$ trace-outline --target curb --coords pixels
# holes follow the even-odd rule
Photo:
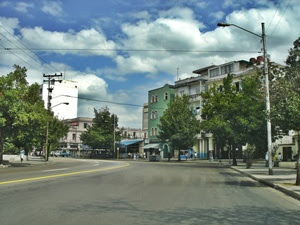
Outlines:
[[[244,175],[267,186],[271,187],[277,190],[282,192],[283,193],[300,201],[300,194],[297,193],[281,185],[272,183],[273,182],[265,181],[267,180],[260,179],[250,174],[239,170],[231,166],[230,167],[231,169]]]

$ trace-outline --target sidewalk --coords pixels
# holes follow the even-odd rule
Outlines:
[[[45,163],[44,159],[43,157],[35,156],[28,156],[28,160],[27,160],[25,155],[23,162],[21,163],[19,155],[3,155],[4,165],[1,165],[0,168],[15,167],[24,167],[41,164]]]
[[[246,164],[238,161],[238,166],[230,166],[230,168],[261,183],[274,188],[296,199],[300,200],[300,186],[295,186],[296,178],[296,169],[289,168],[285,168],[273,167],[273,175],[268,175],[268,167],[265,167],[265,163],[254,163],[250,169],[246,169]],[[227,165],[223,161],[222,164]]]

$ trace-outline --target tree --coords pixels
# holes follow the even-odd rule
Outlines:
[[[95,117],[93,120],[93,125],[87,128],[87,131],[82,134],[81,137],[82,143],[89,146],[93,149],[109,149],[112,153],[114,149],[114,134],[115,136],[115,140],[119,142],[121,138],[120,131],[116,131],[113,129],[117,128],[118,124],[118,118],[115,114],[111,114],[109,111],[108,107],[104,107],[99,110],[94,109]]]
[[[299,136],[300,128],[300,89],[300,38],[294,41],[294,47],[290,49],[289,54],[286,61],[287,66],[286,67],[284,73],[274,79],[271,91],[271,96],[277,104],[273,104],[273,119],[276,124],[282,132],[287,133],[291,130],[294,130]],[[300,149],[300,141],[298,136],[297,173],[296,184],[300,186],[300,167],[299,163]]]
[[[237,90],[233,82],[233,76],[229,74],[225,79],[224,77],[222,87],[213,86],[208,92],[202,93],[203,103],[202,117],[204,119],[201,123],[201,129],[206,132],[212,133],[216,144],[221,148],[225,145],[232,146],[233,165],[237,165],[235,152],[236,147],[244,145],[247,143],[255,145],[266,142],[266,122],[264,110],[263,96],[262,95],[258,88],[258,77],[247,77],[242,82],[242,90]]]
[[[8,74],[8,75],[0,77],[0,164],[4,163],[3,162],[3,149],[5,141],[10,137],[17,135],[20,128],[26,126],[28,123],[30,118],[27,112],[28,106],[24,100],[26,96],[28,89],[28,84],[26,80],[26,68],[14,65],[15,71]]]
[[[25,110],[27,114],[28,118],[27,123],[20,126],[16,134],[12,139],[12,143],[18,148],[22,148],[23,147],[27,156],[29,151],[30,150],[37,146],[41,146],[45,140],[46,122],[49,117],[47,111],[44,107],[44,101],[40,98],[39,93],[39,85],[35,83],[27,87],[27,91],[26,92],[23,100],[26,105],[26,109]]]
[[[182,149],[187,149],[193,146],[196,140],[196,136],[200,130],[199,126],[199,122],[194,115],[192,110],[189,105],[189,97],[185,95],[181,97],[177,96],[169,102],[167,110],[165,111],[163,115],[160,119],[160,125],[158,126],[160,131],[158,137],[160,139],[163,141],[167,141],[171,143],[172,148],[179,151]],[[180,160],[180,151],[178,155],[178,160]]]

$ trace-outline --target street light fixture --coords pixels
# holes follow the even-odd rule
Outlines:
[[[49,122],[47,119],[46,130],[46,142],[45,146],[46,144],[45,149],[45,161],[48,161],[48,140],[49,126]],[[60,103],[51,107],[48,108],[49,111],[53,108],[60,105],[64,104],[65,105],[69,105],[69,103],[67,102],[64,102]],[[49,107],[49,104],[48,105]]]
[[[267,60],[266,39],[264,23],[261,23],[262,29],[262,34],[260,35],[246,29],[237,25],[228,23],[218,23],[217,26],[221,27],[234,26],[242,30],[258,37],[262,39],[263,47],[264,68],[265,84],[266,105],[267,117],[267,133],[268,149],[268,153],[269,171],[269,175],[273,175],[272,155],[272,146],[271,129],[270,110],[270,105],[269,86]]]

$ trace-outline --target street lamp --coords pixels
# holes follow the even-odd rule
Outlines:
[[[46,142],[45,146],[46,144],[45,149],[45,161],[48,161],[48,140],[49,126],[49,122],[47,119],[46,130]],[[48,110],[50,110],[55,107],[63,104],[65,105],[69,105],[69,103],[67,102],[63,102],[61,103],[60,103],[51,107],[49,107],[48,106]],[[49,106],[49,104],[47,105]]]
[[[262,29],[262,34],[260,35],[246,29],[234,24],[224,23],[218,23],[217,26],[221,27],[234,26],[242,30],[258,37],[262,39],[263,47],[264,66],[265,86],[266,103],[267,119],[267,135],[268,149],[269,175],[273,175],[272,155],[272,146],[271,129],[270,110],[270,106],[269,87],[268,71],[267,62],[267,56],[266,43],[266,39],[264,23],[261,23]]]

